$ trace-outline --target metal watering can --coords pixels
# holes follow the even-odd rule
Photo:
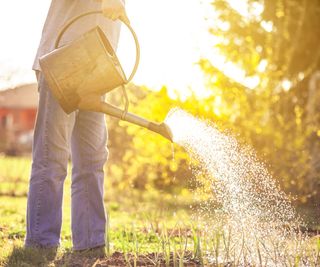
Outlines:
[[[130,82],[136,72],[139,63],[140,55],[140,49],[137,37],[130,25],[125,23],[134,38],[136,47],[136,61],[132,72],[128,80],[115,53],[109,41],[101,29],[97,26],[85,33],[77,39],[59,48],[59,44],[63,35],[70,26],[82,17],[103,12],[99,11],[92,11],[80,15],[71,19],[60,31],[55,43],[55,50],[41,57],[39,61],[42,71],[52,93],[66,113],[70,113],[78,109],[92,111],[101,112],[143,127],[155,132],[172,141],[172,134],[168,126],[164,123],[155,123],[128,112],[129,100],[125,89],[125,85]],[[101,100],[103,95],[118,87],[121,87],[125,98],[125,107],[123,110],[115,106]]]

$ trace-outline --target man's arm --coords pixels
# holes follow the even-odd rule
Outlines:
[[[122,0],[94,0],[100,2],[101,2],[101,9],[103,13],[103,15],[112,20],[120,19],[124,22],[128,24],[130,24],[130,22],[127,16],[124,3],[123,4]]]

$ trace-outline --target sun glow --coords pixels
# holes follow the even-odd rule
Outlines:
[[[199,94],[205,92],[202,75],[198,67],[195,63],[200,59],[200,55],[207,40],[207,29],[203,15],[203,10],[198,0],[192,0],[188,1],[180,0],[164,0],[158,1],[137,0],[133,1],[127,1],[127,9],[140,41],[141,49],[141,61],[139,69],[134,82],[141,85],[146,85],[156,90],[165,85],[172,91],[176,91],[185,98],[193,88]],[[128,49],[128,37],[125,29],[122,34],[119,46],[119,55],[125,67],[132,65],[132,54],[133,48]]]

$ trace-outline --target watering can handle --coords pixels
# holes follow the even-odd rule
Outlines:
[[[81,18],[89,15],[98,14],[102,14],[102,11],[89,11],[91,12],[87,12],[75,17],[69,20],[60,31],[58,34],[55,44],[55,48],[56,50],[59,46],[61,39],[63,35],[70,26],[74,23]],[[130,76],[129,77],[126,82],[127,83],[129,83],[131,81],[135,74],[137,70],[139,64],[140,58],[140,46],[136,34],[131,26],[127,23],[121,20],[127,27],[130,31],[134,39],[136,48],[136,59],[135,64]]]

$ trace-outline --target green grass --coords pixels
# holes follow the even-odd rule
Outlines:
[[[109,222],[109,230],[108,234],[110,242],[109,247],[111,252],[120,251],[137,255],[143,253],[162,251],[163,241],[161,238],[163,229],[173,229],[179,224],[181,228],[188,228],[190,221],[190,214],[184,209],[175,210],[181,206],[188,207],[188,203],[191,199],[186,200],[185,195],[180,197],[181,201],[177,202],[177,198],[168,194],[157,194],[155,197],[154,192],[147,193],[143,196],[138,192],[132,191],[122,195],[115,191],[106,189],[106,194],[105,203],[108,210]],[[48,264],[45,257],[36,251],[22,249],[25,236],[26,215],[27,193],[31,162],[29,158],[16,158],[0,157],[1,172],[0,177],[0,238],[0,266],[7,264],[19,266],[34,266],[31,264]],[[70,193],[70,174],[65,180],[65,188],[63,204],[63,221],[61,235],[61,248],[57,258],[58,260],[71,253],[72,249],[71,234],[70,230],[71,226]]]
[[[170,258],[170,253],[172,249],[181,255],[186,254],[193,246],[191,237],[179,235],[179,231],[182,232],[193,227],[190,223],[190,216],[183,210],[174,215],[167,210],[160,211],[150,210],[145,210],[143,205],[139,210],[134,213],[127,212],[113,203],[109,212],[110,221],[109,232],[109,254],[119,251],[127,255],[133,254],[137,259],[139,255],[146,254],[151,252],[165,254]],[[41,251],[27,249],[23,249],[23,242],[25,235],[25,225],[26,197],[20,197],[2,196],[0,199],[1,204],[0,213],[1,220],[0,233],[0,266],[45,266],[52,264]],[[70,207],[68,197],[66,193],[64,205],[64,214],[61,238],[61,247],[55,261],[72,261],[76,260],[72,256],[72,249],[70,227]]]
[[[185,193],[175,196],[154,191],[143,193],[133,190],[124,194],[107,187],[105,201],[109,216],[107,252],[109,256],[101,260],[95,255],[73,253],[70,228],[70,177],[66,178],[63,211],[63,221],[61,237],[61,245],[54,259],[49,252],[22,248],[25,236],[27,190],[30,167],[30,160],[26,158],[4,158],[0,159],[1,172],[0,183],[0,266],[100,266],[114,265],[123,266],[139,266],[143,265],[156,266],[223,266],[228,263],[232,266],[237,266],[242,262],[248,262],[253,254],[258,260],[257,266],[265,266],[277,263],[277,266],[320,266],[320,236],[314,236],[297,249],[298,240],[290,241],[284,251],[284,255],[280,255],[277,246],[267,248],[264,240],[257,240],[255,247],[247,247],[245,243],[234,239],[234,234],[218,227],[213,227],[209,230],[202,226],[201,218],[196,218],[189,209],[190,204],[195,205],[189,195]]]

